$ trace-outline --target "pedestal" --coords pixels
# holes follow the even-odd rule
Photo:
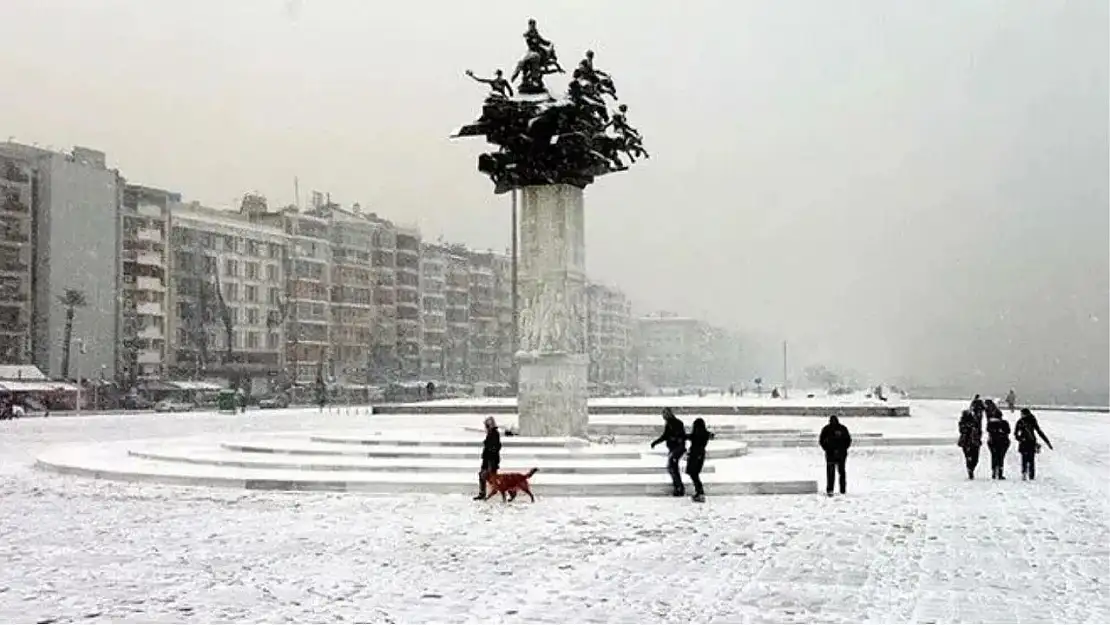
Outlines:
[[[521,188],[519,270],[520,315],[518,408],[520,435],[585,437],[588,422],[587,389],[588,356],[586,349],[586,293],[583,189],[570,185],[544,185]]]

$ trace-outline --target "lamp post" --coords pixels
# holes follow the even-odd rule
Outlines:
[[[79,338],[75,340],[77,346],[77,350],[75,356],[76,382],[76,403],[75,407],[77,416],[80,416],[81,412],[82,389],[81,384],[81,355],[85,353],[85,344],[83,339]]]

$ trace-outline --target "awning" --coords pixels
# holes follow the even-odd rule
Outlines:
[[[142,383],[138,387],[147,392],[171,392],[180,390],[177,386],[161,381],[154,380]]]
[[[32,382],[3,380],[5,381],[0,381],[0,389],[10,392],[76,392],[78,389],[75,385],[61,382]]]
[[[186,391],[216,391],[223,390],[221,386],[213,383],[201,381],[170,381],[169,384],[175,387],[179,390]]]

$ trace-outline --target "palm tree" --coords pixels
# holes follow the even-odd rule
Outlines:
[[[86,296],[82,290],[68,288],[64,290],[64,294],[58,298],[61,304],[65,307],[66,315],[62,361],[62,375],[65,380],[69,378],[71,346],[74,319],[76,309],[85,307],[87,305]]]

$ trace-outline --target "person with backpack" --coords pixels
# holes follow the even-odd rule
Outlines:
[[[959,433],[958,446],[963,450],[966,468],[969,480],[974,479],[974,475],[979,459],[982,442],[982,430],[972,411],[964,409],[959,422]]]
[[[692,430],[689,436],[690,445],[687,455],[687,467],[686,472],[690,476],[696,493],[692,497],[693,501],[701,503],[705,501],[705,495],[703,485],[700,479],[700,474],[702,470],[706,456],[707,443],[715,437],[714,433],[708,430],[704,419],[699,417],[693,423]]]
[[[1028,408],[1022,408],[1021,416],[1015,424],[1014,431],[1014,437],[1018,444],[1018,449],[1021,459],[1022,480],[1035,480],[1035,458],[1040,449],[1037,439],[1038,434],[1050,449],[1054,449],[1052,444],[1040,428],[1037,419]]]
[[[667,470],[672,480],[674,497],[681,497],[686,494],[679,467],[680,460],[686,451],[686,434],[683,422],[676,417],[670,408],[664,408],[662,413],[664,421],[664,430],[660,437],[651,443],[652,448],[665,441],[668,451]]]
[[[1004,480],[1004,459],[1010,445],[1009,437],[1011,432],[1010,426],[1000,411],[994,417],[988,409],[988,421],[987,425],[988,447],[991,457],[992,479]]]
[[[838,417],[834,415],[829,417],[829,422],[821,431],[819,437],[819,445],[825,451],[826,467],[826,493],[828,497],[833,497],[833,489],[834,479],[839,473],[839,490],[842,495],[846,493],[846,475],[845,470],[847,453],[852,441],[850,434],[847,428],[839,422]]]

